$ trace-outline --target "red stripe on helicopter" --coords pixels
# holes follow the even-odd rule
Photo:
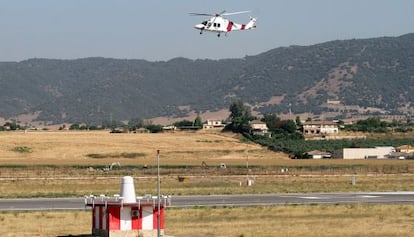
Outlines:
[[[241,25],[241,30],[244,30],[246,25],[244,24]]]
[[[227,26],[227,30],[228,32],[232,30],[233,22],[230,21]]]

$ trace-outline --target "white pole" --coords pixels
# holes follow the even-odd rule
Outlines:
[[[160,195],[160,164],[159,160],[160,152],[161,151],[157,150],[157,202],[158,200],[157,209],[157,236],[160,237]]]

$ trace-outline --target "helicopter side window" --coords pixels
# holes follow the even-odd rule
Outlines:
[[[220,27],[220,23],[217,23],[217,27]]]
[[[205,27],[207,25],[207,21],[203,21],[202,23]]]

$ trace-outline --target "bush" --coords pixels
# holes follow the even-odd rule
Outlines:
[[[19,147],[15,147],[11,150],[18,153],[31,153],[32,151],[33,150],[29,147],[25,146],[17,146]]]

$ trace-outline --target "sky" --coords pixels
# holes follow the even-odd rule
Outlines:
[[[124,59],[142,59],[150,61],[165,61],[178,57],[194,59],[212,59],[241,58],[259,54],[275,48],[293,45],[310,45],[335,40],[358,39],[387,36],[398,36],[414,32],[414,0],[228,0],[224,1],[214,0],[150,0],[146,1],[136,0],[0,0],[0,61],[20,61],[33,58],[73,59],[89,57],[102,57]],[[192,27],[207,17],[189,16],[189,12],[215,13],[223,10],[230,12],[250,10],[250,13],[227,17],[236,23],[247,23],[251,15],[257,18],[257,26],[256,30],[231,32],[227,37],[223,35],[219,37],[212,33],[201,34]]]

